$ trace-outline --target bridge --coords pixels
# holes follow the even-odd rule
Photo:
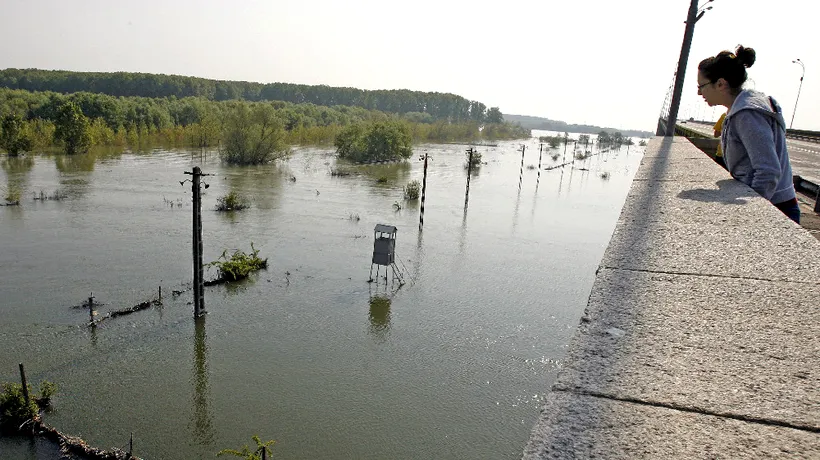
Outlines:
[[[820,291],[820,242],[748,187],[730,176],[685,137],[656,137],[650,141],[607,250],[599,266],[586,309],[569,346],[561,371],[549,392],[522,457],[527,460],[595,458],[620,459],[650,458],[820,458]],[[686,122],[677,127],[695,139],[715,142],[708,124]],[[817,150],[813,141],[791,137],[789,148],[810,155]],[[812,173],[796,159],[794,168],[803,175]]]

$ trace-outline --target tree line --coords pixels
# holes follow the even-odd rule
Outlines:
[[[48,91],[65,94],[81,92],[99,93],[119,97],[175,98],[179,99],[192,97],[212,101],[244,100],[249,101],[281,101],[296,104],[313,104],[319,106],[349,106],[389,113],[406,114],[420,119],[414,121],[427,121],[448,120],[452,122],[469,121],[499,123],[503,121],[501,112],[497,107],[487,108],[485,104],[450,93],[426,92],[403,90],[364,90],[355,88],[283,83],[272,83],[266,84],[243,81],[226,81],[173,75],[121,72],[108,73],[9,68],[0,71],[0,87],[41,92]]]
[[[334,143],[338,135],[348,126],[390,121],[401,124],[415,142],[437,142],[509,139],[529,137],[529,131],[512,124],[469,121],[454,123],[444,120],[421,120],[413,114],[398,115],[348,106],[323,107],[312,104],[294,104],[282,101],[258,102],[235,100],[218,102],[196,97],[182,98],[113,97],[108,95],[83,92],[65,95],[53,92],[34,92],[0,88],[0,148],[13,155],[21,152],[59,147],[68,153],[82,152],[95,145],[140,149],[155,145],[205,148],[219,146],[226,162],[243,164],[267,162],[284,153],[290,144],[317,145]]]

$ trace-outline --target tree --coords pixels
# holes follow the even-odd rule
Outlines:
[[[55,134],[55,139],[62,143],[67,154],[83,153],[87,151],[91,145],[90,124],[87,117],[83,114],[75,103],[69,101],[63,104],[59,109],[57,116]]]
[[[409,158],[412,154],[412,138],[408,126],[404,123],[396,121],[378,121],[367,125],[357,124],[350,126],[337,135],[335,143],[339,157],[356,162],[388,161]]]
[[[28,151],[32,148],[32,143],[21,116],[14,114],[8,114],[3,118],[2,125],[2,133],[0,133],[0,146],[8,152],[9,156],[16,156],[22,151]]]
[[[221,153],[223,160],[230,164],[246,165],[251,164],[262,164],[283,157],[288,153],[284,140],[283,122],[277,117],[275,111],[271,105],[262,103],[251,106],[240,102],[226,117],[224,134],[223,132],[224,147]]]
[[[487,110],[486,119],[487,123],[503,123],[504,119],[502,113],[498,107],[493,107]]]

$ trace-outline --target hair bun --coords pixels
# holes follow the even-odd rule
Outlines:
[[[747,68],[751,67],[755,62],[756,58],[756,54],[753,48],[748,48],[738,45],[735,53],[739,61]]]

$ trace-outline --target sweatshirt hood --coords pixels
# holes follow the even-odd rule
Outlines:
[[[784,130],[786,126],[782,113],[782,109],[778,103],[771,97],[757,91],[751,90],[743,90],[737,97],[727,115],[727,119],[742,110],[756,110],[769,116],[775,119]]]

